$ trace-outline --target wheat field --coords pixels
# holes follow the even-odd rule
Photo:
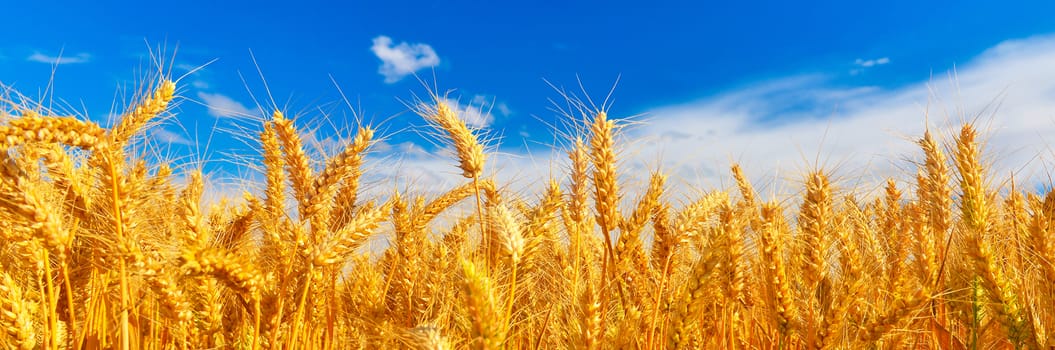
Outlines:
[[[169,110],[178,90],[174,81],[158,79],[109,127],[5,99],[0,118],[0,264],[0,344],[14,349],[333,349],[366,348],[461,349],[903,349],[1041,349],[1055,346],[1055,193],[989,174],[976,126],[966,122],[956,133],[915,135],[923,162],[872,198],[855,198],[853,189],[837,186],[825,168],[802,173],[798,199],[770,198],[757,192],[739,165],[728,167],[736,187],[696,190],[703,194],[689,200],[672,197],[663,171],[636,175],[650,179],[638,192],[620,181],[618,123],[601,110],[590,112],[578,135],[568,135],[567,168],[556,168],[539,193],[518,193],[486,174],[493,156],[482,130],[470,128],[442,98],[423,102],[415,111],[452,145],[464,184],[437,192],[394,191],[369,197],[361,188],[364,156],[376,142],[374,126],[361,125],[339,153],[325,160],[311,157],[301,136],[302,121],[276,110],[254,130],[265,175],[261,190],[210,208],[202,203],[206,183],[200,170],[176,171],[166,162],[148,162],[134,143]],[[390,243],[380,248],[365,246],[369,240],[382,236]]]

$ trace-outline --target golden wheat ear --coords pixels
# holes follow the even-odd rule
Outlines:
[[[712,246],[693,266],[683,287],[683,291],[675,302],[670,319],[667,340],[669,349],[679,349],[689,342],[691,326],[699,320],[698,316],[703,310],[705,306],[712,274],[718,264],[721,254],[722,247]]]
[[[477,134],[470,129],[466,123],[448,103],[436,95],[434,106],[423,105],[419,106],[419,113],[431,124],[446,134],[451,144],[454,148],[459,161],[459,166],[464,177],[472,180],[476,199],[476,209],[483,248],[482,253],[488,259],[484,261],[489,263],[494,254],[490,249],[495,237],[490,236],[490,230],[486,228],[483,199],[481,195],[483,188],[480,183],[487,157],[484,151],[484,146]],[[485,264],[484,269],[489,270],[489,264]]]
[[[3,322],[3,328],[11,345],[22,350],[34,349],[36,345],[36,337],[34,321],[22,288],[5,272],[0,272],[0,317]]]
[[[119,122],[111,129],[109,134],[111,143],[117,147],[123,147],[132,137],[141,132],[150,122],[167,109],[175,94],[176,86],[174,82],[170,80],[163,80],[153,92],[137,104],[132,110],[125,114]]]
[[[29,143],[59,143],[90,150],[94,150],[102,145],[105,138],[106,131],[95,123],[83,121],[70,117],[43,117],[33,114],[10,120],[6,126],[0,126],[0,146],[4,149]]]
[[[337,264],[342,265],[354,251],[364,243],[366,239],[370,236],[383,220],[384,214],[389,209],[388,204],[372,208],[367,207],[364,211],[355,216],[349,223],[334,233],[333,237],[314,248],[311,256],[313,265],[324,267]]]
[[[316,190],[319,194],[316,203],[328,203],[333,206],[332,210],[334,214],[330,221],[331,230],[335,230],[347,223],[355,209],[355,202],[358,194],[359,182],[363,172],[362,166],[366,153],[374,138],[374,129],[368,126],[359,128],[353,140],[342,153],[332,159],[323,172],[316,180]],[[324,213],[330,211],[319,207],[315,212]],[[326,214],[319,214],[320,216],[317,220],[321,224]],[[337,186],[340,181],[340,187]]]
[[[597,214],[596,219],[601,228],[606,240],[606,248],[610,254],[612,249],[611,234],[618,228],[622,218],[618,208],[619,196],[619,190],[617,182],[616,161],[614,146],[614,138],[615,122],[608,119],[606,112],[598,112],[591,126],[591,139],[590,143],[591,157],[594,168],[593,176],[594,196]]]
[[[470,347],[476,349],[498,349],[502,347],[506,334],[504,329],[506,325],[502,324],[503,321],[497,309],[490,279],[471,262],[466,260],[462,262],[463,277],[462,286],[465,297],[465,309],[470,322]]]
[[[638,270],[643,272],[648,268],[640,233],[647,223],[651,215],[659,204],[667,177],[655,171],[651,176],[648,188],[629,217],[622,221],[619,239],[616,245],[616,258],[624,259],[636,265]]]
[[[472,179],[480,178],[487,158],[484,152],[484,148],[478,137],[446,102],[436,101],[435,110],[425,114],[425,118],[447,133],[450,140],[454,147],[459,159],[459,167],[463,172],[464,177]]]
[[[305,151],[302,139],[298,130],[291,119],[287,119],[282,112],[274,111],[272,121],[278,139],[283,149],[284,159],[295,198],[298,204],[298,213],[302,222],[306,221],[309,217],[310,211],[310,206],[315,195],[315,190],[313,178],[314,171],[311,165],[311,160]],[[298,241],[298,244],[304,243]]]
[[[960,178],[961,198],[961,212],[966,238],[966,253],[973,262],[974,270],[980,279],[982,286],[993,301],[993,309],[997,316],[996,320],[1002,325],[1008,336],[1008,340],[1018,344],[1033,338],[1028,336],[1032,323],[1025,320],[1022,306],[1015,292],[1014,282],[1008,276],[997,257],[990,239],[995,228],[991,219],[992,205],[984,176],[985,168],[981,162],[981,155],[976,131],[972,125],[964,124],[956,141],[955,161]]]
[[[285,210],[285,161],[283,157],[280,143],[277,134],[276,128],[273,122],[265,122],[263,130],[260,135],[262,151],[263,151],[263,163],[265,167],[266,178],[265,201],[264,208],[271,220],[277,220]]]
[[[788,227],[784,219],[782,209],[777,203],[768,202],[761,205],[761,218],[762,222],[760,236],[761,261],[764,265],[762,272],[768,282],[765,287],[768,291],[766,295],[771,314],[781,339],[785,339],[790,335],[797,310],[792,293],[792,286],[788,274],[784,248],[788,235]]]

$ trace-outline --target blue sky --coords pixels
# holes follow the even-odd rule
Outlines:
[[[56,67],[54,95],[95,120],[106,121],[116,96],[129,93],[144,70],[151,70],[150,50],[162,45],[176,77],[215,59],[211,64],[181,80],[178,115],[151,135],[175,155],[193,152],[186,141],[207,138],[214,124],[229,130],[244,122],[237,113],[259,115],[252,94],[263,103],[266,92],[250,56],[251,49],[276,101],[293,114],[302,113],[305,124],[346,127],[351,121],[330,76],[368,120],[379,123],[388,136],[378,154],[404,160],[407,169],[429,170],[433,163],[451,166],[435,146],[407,128],[424,124],[405,103],[428,92],[413,74],[451,94],[471,121],[502,137],[502,152],[537,165],[551,157],[540,144],[553,143],[552,130],[545,124],[561,120],[549,100],[562,98],[547,82],[579,92],[579,80],[592,97],[603,98],[618,76],[611,114],[649,121],[629,134],[642,142],[626,155],[631,167],[655,165],[653,150],[662,154],[663,163],[688,181],[712,182],[732,159],[753,164],[760,173],[779,163],[800,170],[810,159],[802,154],[823,153],[833,163],[875,168],[873,157],[940,118],[922,119],[926,112],[946,111],[945,121],[982,111],[985,102],[1000,101],[1003,108],[988,119],[995,130],[1030,131],[1035,139],[1012,138],[1022,144],[1045,144],[1037,125],[1052,126],[1054,111],[1041,101],[1054,98],[1039,81],[1048,76],[1026,64],[1041,64],[1053,45],[1055,2],[1040,1],[1011,4],[988,1],[874,2],[821,1],[801,3],[656,1],[640,2],[543,1],[517,4],[483,1],[417,2],[241,2],[183,1],[174,3],[22,1],[4,4],[6,28],[0,35],[0,82],[32,97],[38,97]],[[857,126],[883,131],[873,136],[846,134],[845,140],[875,139],[876,145],[843,153],[839,125],[853,126],[886,111],[899,111],[906,119],[881,118]],[[226,153],[253,153],[232,135],[214,135],[206,158],[223,158]],[[1026,161],[1042,151],[995,144],[1004,162]],[[774,145],[752,141],[775,139],[796,128],[813,131]],[[953,92],[932,110],[918,107]],[[952,85],[946,80],[953,67],[960,78]],[[496,168],[524,168],[520,160]],[[334,134],[323,129],[316,138],[324,140]],[[330,114],[330,119],[320,123],[320,110]],[[762,146],[793,151],[776,154]]]

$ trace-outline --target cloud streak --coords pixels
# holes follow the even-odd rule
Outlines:
[[[165,129],[161,127],[156,127],[151,129],[150,134],[153,139],[160,143],[174,145],[190,146],[194,144],[182,135]]]
[[[854,61],[854,64],[857,68],[852,69],[848,72],[852,75],[857,75],[863,72],[868,69],[878,66],[889,64],[891,61],[889,57],[883,57],[875,59],[865,59],[859,58]]]
[[[495,102],[495,100],[485,95],[475,95],[466,103],[462,103],[458,100],[445,97],[444,101],[455,110],[459,117],[469,126],[475,128],[485,128],[491,126],[495,120],[495,112],[504,117],[511,115],[511,110],[505,102]]]
[[[199,92],[197,95],[202,101],[208,109],[209,115],[220,118],[248,118],[260,114],[255,111],[247,107],[243,104],[226,95],[215,93]]]
[[[27,61],[57,65],[85,63],[90,61],[91,55],[87,53],[79,53],[72,56],[52,56],[39,52],[35,52],[26,58]]]
[[[862,67],[867,68],[880,65],[884,65],[890,63],[890,59],[887,57],[883,57],[881,58],[864,60],[864,59],[859,58],[854,61],[855,65]]]
[[[663,151],[668,168],[682,174],[693,174],[702,182],[718,185],[732,159],[749,164],[744,169],[762,171],[783,169],[785,175],[772,174],[773,180],[796,180],[801,171],[815,165],[829,169],[838,168],[855,180],[868,173],[876,183],[887,177],[905,178],[916,170],[909,160],[920,160],[921,154],[914,142],[929,127],[950,142],[962,121],[973,122],[989,136],[986,150],[991,157],[993,174],[1005,179],[1013,171],[1021,182],[1046,178],[1045,162],[1052,156],[1050,135],[1055,135],[1055,68],[1049,63],[1055,60],[1055,36],[1003,42],[937,80],[924,80],[894,89],[871,87],[841,87],[823,76],[787,77],[764,83],[754,88],[730,92],[679,105],[657,108],[650,113],[654,118],[637,131],[637,136],[681,133],[682,137],[664,137],[651,141],[639,153],[646,154]]]
[[[627,183],[644,180],[648,169],[658,166],[672,176],[671,185],[683,192],[693,188],[729,187],[728,165],[738,161],[761,189],[774,196],[791,195],[787,191],[798,188],[804,172],[815,167],[830,171],[849,188],[878,188],[888,176],[910,182],[922,155],[915,142],[928,127],[948,144],[963,121],[975,122],[985,137],[985,151],[991,164],[990,174],[1004,180],[1014,171],[1018,183],[1042,184],[1048,178],[1053,154],[1051,144],[1055,129],[1055,64],[1055,36],[1006,41],[931,81],[928,71],[917,82],[893,88],[870,86],[849,86],[830,75],[798,75],[782,77],[684,103],[657,107],[647,111],[645,121],[628,130],[621,146],[621,170]],[[537,152],[504,150],[487,164],[502,182],[513,180],[512,188],[532,191],[566,161],[560,149]],[[452,162],[438,153],[423,158],[405,159],[402,167],[385,170],[387,178],[407,179],[424,173],[432,176],[415,178],[416,188],[443,188],[460,182]]]
[[[377,72],[385,77],[384,82],[390,84],[400,81],[405,77],[423,69],[437,66],[440,62],[438,55],[430,45],[422,43],[413,43],[401,42],[395,45],[390,37],[382,35],[374,38],[371,50],[382,62]]]

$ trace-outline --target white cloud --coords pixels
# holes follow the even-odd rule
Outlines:
[[[186,63],[177,63],[176,65],[175,63],[175,68],[181,71],[186,72],[192,72],[196,70],[201,67]],[[196,75],[199,72],[195,72]]]
[[[455,109],[460,118],[468,125],[475,128],[484,128],[490,126],[494,121],[494,116],[492,111],[496,110],[504,116],[508,115],[510,111],[508,106],[503,103],[496,104],[493,100],[484,95],[474,95],[468,104],[463,104],[456,100],[448,98],[444,99],[447,104]]]
[[[852,180],[869,173],[879,181],[886,177],[906,178],[916,170],[906,159],[919,159],[920,152],[914,142],[928,126],[949,141],[963,121],[975,121],[988,141],[986,150],[994,163],[992,173],[1004,180],[1013,170],[1020,181],[1040,181],[1046,176],[1044,164],[1053,155],[1049,143],[1055,132],[1055,65],[1055,36],[1006,42],[985,52],[948,75],[938,74],[932,82],[922,75],[919,82],[890,90],[871,87],[837,87],[821,76],[790,77],[763,83],[754,88],[729,92],[690,103],[659,108],[650,112],[651,120],[636,130],[636,135],[662,135],[635,151],[645,158],[662,151],[668,170],[696,177],[700,181],[716,185],[726,176],[730,161],[744,162],[745,170],[759,172],[784,171],[772,177],[770,181],[795,180],[818,159],[819,166],[829,169],[837,168]]]
[[[855,65],[862,67],[867,68],[880,65],[884,65],[890,63],[890,58],[886,57],[875,59],[870,59],[866,60],[859,58],[854,61]]]
[[[421,43],[412,43],[402,42],[394,45],[390,37],[382,35],[374,38],[371,50],[382,62],[378,72],[385,77],[385,83],[394,83],[409,75],[421,69],[438,66],[440,60],[434,49],[429,45]]]
[[[412,142],[409,141],[398,144],[397,150],[400,154],[408,157],[417,158],[428,156],[429,154],[425,149],[418,145]]]
[[[89,61],[91,57],[91,55],[87,53],[79,53],[72,56],[51,56],[38,52],[34,52],[33,54],[27,57],[27,61],[57,65],[68,64],[85,63]]]
[[[156,141],[160,143],[176,145],[181,145],[188,146],[194,144],[182,135],[165,129],[161,127],[155,127],[150,130],[150,134],[152,138]]]
[[[849,73],[856,76],[861,73],[867,69],[877,66],[884,65],[890,63],[889,57],[883,57],[875,59],[869,59],[867,60],[859,58],[854,61],[854,65],[858,67],[850,70]]]
[[[228,96],[216,93],[199,92],[197,95],[208,108],[208,113],[215,117],[245,118],[254,116],[260,113],[247,107],[243,104],[235,100]]]
[[[509,117],[512,113],[511,108],[504,102],[498,101],[494,96],[477,94],[469,101],[473,105],[479,106],[496,112],[503,117]]]
[[[987,159],[993,162],[990,172],[996,179],[1006,179],[1013,170],[1019,183],[1046,183],[1055,153],[1051,146],[1055,132],[1055,64],[1055,36],[1008,41],[959,66],[956,73],[930,75],[929,68],[921,67],[919,81],[891,89],[868,86],[847,86],[822,75],[787,76],[690,102],[654,108],[624,136],[630,143],[621,143],[621,168],[627,189],[644,180],[648,169],[658,165],[669,174],[676,192],[731,186],[728,168],[732,162],[740,162],[765,195],[789,195],[800,187],[804,172],[816,166],[834,171],[837,185],[856,188],[877,188],[888,176],[911,182],[916,169],[910,161],[921,159],[921,152],[914,143],[928,126],[948,144],[963,121],[975,121],[983,136]],[[487,168],[503,183],[512,182],[511,190],[538,191],[548,176],[563,176],[564,153],[560,150],[521,152],[506,150],[489,158]],[[447,188],[462,182],[454,160],[439,156],[442,152],[418,159],[405,159],[401,167],[381,166],[370,170],[383,172],[384,178],[413,183],[416,190]],[[630,114],[612,110],[610,115]]]

